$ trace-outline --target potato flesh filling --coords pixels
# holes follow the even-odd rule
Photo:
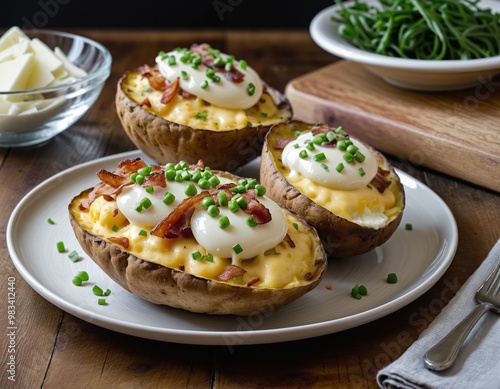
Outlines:
[[[268,93],[264,92],[257,104],[248,109],[229,109],[209,104],[202,99],[194,96],[184,97],[180,94],[175,95],[168,104],[161,103],[162,92],[151,88],[147,79],[138,72],[130,72],[126,78],[123,89],[129,98],[147,110],[169,121],[194,128],[218,131],[227,131],[251,126],[270,125],[283,120],[282,114],[272,98]]]

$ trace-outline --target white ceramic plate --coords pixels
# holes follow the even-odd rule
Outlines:
[[[102,168],[113,170],[121,159],[143,156],[137,151],[115,155],[86,163],[64,171],[40,184],[24,197],[12,213],[7,228],[7,244],[12,260],[22,277],[43,297],[61,309],[90,323],[119,332],[156,340],[193,344],[234,345],[278,342],[313,337],[345,330],[374,320],[397,310],[423,294],[442,276],[454,257],[458,238],[455,219],[446,204],[429,188],[405,173],[398,171],[406,191],[407,205],[401,226],[387,243],[367,254],[331,263],[325,277],[317,288],[289,305],[267,315],[255,315],[250,317],[216,316],[192,313],[146,302],[126,291],[109,279],[81,249],[70,226],[67,207],[71,199],[85,189],[98,183],[96,172]],[[100,306],[91,290],[94,283],[113,292],[107,299],[108,305]],[[58,253],[56,247],[57,241],[63,241],[68,251],[77,250],[83,258],[75,263],[69,260],[68,253]],[[366,285],[370,294],[357,301],[350,295],[351,287],[357,283]],[[82,269],[90,274],[90,282],[80,288],[72,284],[72,278]],[[253,177],[257,171],[258,160],[243,169],[245,175]],[[386,283],[386,275],[393,272],[399,276],[398,284]],[[405,231],[405,223],[412,223],[413,231]],[[54,225],[48,224],[49,217],[55,221]]]
[[[342,38],[338,33],[338,23],[331,22],[331,16],[337,13],[340,5],[333,5],[319,12],[312,20],[310,24],[310,35],[317,45],[326,51],[341,58],[362,64],[371,72],[379,76],[387,82],[395,86],[407,89],[430,91],[437,91],[461,89],[484,83],[500,72],[500,56],[481,59],[465,60],[420,60],[391,57],[368,52],[354,47]],[[477,5],[482,8],[489,8],[495,13],[500,13],[500,0],[481,0]],[[364,3],[375,5],[380,4],[378,0],[363,0]]]

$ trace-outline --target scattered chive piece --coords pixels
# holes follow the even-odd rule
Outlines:
[[[134,209],[136,211],[140,213],[141,212],[143,207],[142,206],[140,202],[139,202],[135,204]]]
[[[330,131],[326,133],[326,137],[329,142],[332,142],[335,138],[336,134],[332,131]]]
[[[141,229],[138,234],[140,236],[147,236],[147,231]]]
[[[184,191],[184,193],[188,196],[193,196],[197,194],[197,190],[194,184],[193,183],[189,183],[186,187]]]
[[[219,228],[224,229],[225,229],[230,225],[230,221],[228,217],[226,216],[222,216],[218,221]]]
[[[249,83],[247,87],[247,92],[249,96],[253,96],[253,95],[255,92],[255,85],[253,83]]]
[[[306,144],[306,148],[311,151],[314,151],[315,149],[314,143],[313,142],[309,142]]]
[[[222,192],[219,192],[218,195],[218,199],[219,203],[221,206],[225,206],[228,205],[228,201],[226,193]]]
[[[149,209],[147,208],[151,207],[152,203],[150,199],[146,197],[144,197],[140,202],[141,206],[145,209]]]
[[[194,118],[195,116],[195,119],[207,120],[207,116],[206,113],[198,112],[196,112]]]
[[[355,152],[354,157],[356,161],[361,163],[362,162],[365,160],[365,157],[359,150]]]
[[[74,278],[73,276],[72,283],[76,286],[81,286],[82,282],[82,279],[80,277],[76,276]]]
[[[228,206],[230,210],[230,211],[234,213],[238,211],[240,208],[238,204],[235,200],[231,200],[228,202]]]
[[[405,230],[411,231],[413,228],[412,224],[411,223],[407,223],[406,225],[405,223]]]
[[[361,176],[364,176],[366,174],[363,168],[359,168],[358,171]]]
[[[246,224],[250,227],[256,227],[257,225],[257,224],[255,220],[254,216],[249,216],[246,220]]]
[[[97,296],[101,296],[103,295],[103,291],[99,286],[95,285],[94,285],[92,289],[92,292],[95,293],[93,294]]]
[[[208,82],[209,81],[205,80],[201,83],[200,87],[203,89],[206,89],[208,86]]]
[[[351,293],[352,297],[353,297],[359,300],[360,299],[363,297],[359,291],[359,285],[357,284],[352,288]]]
[[[199,251],[192,253],[192,257],[194,260],[198,260],[201,259],[202,255]]]
[[[301,131],[298,130],[294,132],[294,136],[297,137],[301,135]]]
[[[208,196],[208,197],[203,198],[201,202],[201,204],[206,210],[211,205],[215,205],[215,202],[213,198]]]
[[[81,271],[77,274],[77,278],[78,277],[83,281],[87,281],[89,280],[89,276],[87,272],[85,271]]]
[[[304,159],[305,158],[309,157],[308,156],[308,154],[306,150],[302,150],[299,154],[299,157]]]
[[[172,57],[171,55],[168,59],[168,65],[172,66],[176,64],[176,57],[172,55]]]
[[[359,292],[362,296],[366,296],[368,293],[367,289],[365,285],[359,285],[359,289],[358,287]]]
[[[387,277],[387,282],[391,284],[393,284],[397,283],[397,277],[396,273],[389,273]]]
[[[58,242],[57,243],[57,249],[59,253],[64,253],[66,250],[64,243],[65,242],[60,241]]]
[[[336,171],[340,173],[341,172],[343,171],[344,167],[345,166],[341,163],[339,163],[336,167]]]
[[[214,217],[218,216],[220,212],[219,208],[216,205],[212,204],[213,205],[209,205],[207,209],[207,214],[208,212],[209,216]]]
[[[74,250],[68,255],[69,259],[73,262],[77,262],[78,261],[80,257],[77,251],[75,250]]]
[[[319,153],[314,156],[314,160],[318,162],[321,161],[325,160],[326,158],[325,154],[323,153]]]
[[[244,70],[246,70],[248,65],[247,66],[247,62],[244,60],[240,60],[239,63],[240,68]]]
[[[113,225],[111,229],[112,229],[113,232],[117,232],[119,229],[119,228],[117,225]]]
[[[170,192],[166,192],[164,198],[163,197],[163,202],[167,205],[169,205],[173,203],[175,199],[175,195],[174,195]]]
[[[255,187],[256,193],[258,196],[262,196],[265,195],[266,191],[266,187],[260,184],[256,184]]]
[[[111,290],[110,289],[106,289],[106,291],[102,294],[105,296],[109,296],[111,294]]]
[[[181,71],[181,78],[182,76],[183,80],[187,80],[188,78],[188,73],[185,71]]]
[[[237,254],[240,254],[243,250],[240,244],[236,244],[232,247],[233,251]]]
[[[325,170],[329,170],[328,165],[327,165],[323,163],[322,162],[321,167]]]
[[[292,223],[293,227],[297,230],[299,229],[298,223],[294,223],[296,222]]]
[[[349,163],[353,161],[354,157],[351,153],[347,152],[343,154],[343,159],[347,162]]]
[[[52,225],[56,224],[55,223],[51,218],[48,218],[47,222]]]
[[[99,298],[98,301],[98,305],[106,305],[106,299],[102,298]]]

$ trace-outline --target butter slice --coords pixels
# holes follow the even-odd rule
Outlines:
[[[55,74],[63,65],[61,61],[48,46],[37,38],[33,38],[30,43],[31,47],[37,58],[37,61],[45,67],[51,72]]]
[[[25,89],[31,74],[35,66],[35,61],[32,53],[26,53],[14,59],[0,63],[0,91],[13,91]]]
[[[18,27],[14,26],[4,33],[0,38],[0,51],[2,51],[6,49],[11,46],[15,45],[23,40],[29,40],[29,37]]]

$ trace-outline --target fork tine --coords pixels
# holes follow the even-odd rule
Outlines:
[[[500,260],[497,264],[495,269],[490,275],[481,288],[482,292],[494,297],[498,294],[500,287]]]

